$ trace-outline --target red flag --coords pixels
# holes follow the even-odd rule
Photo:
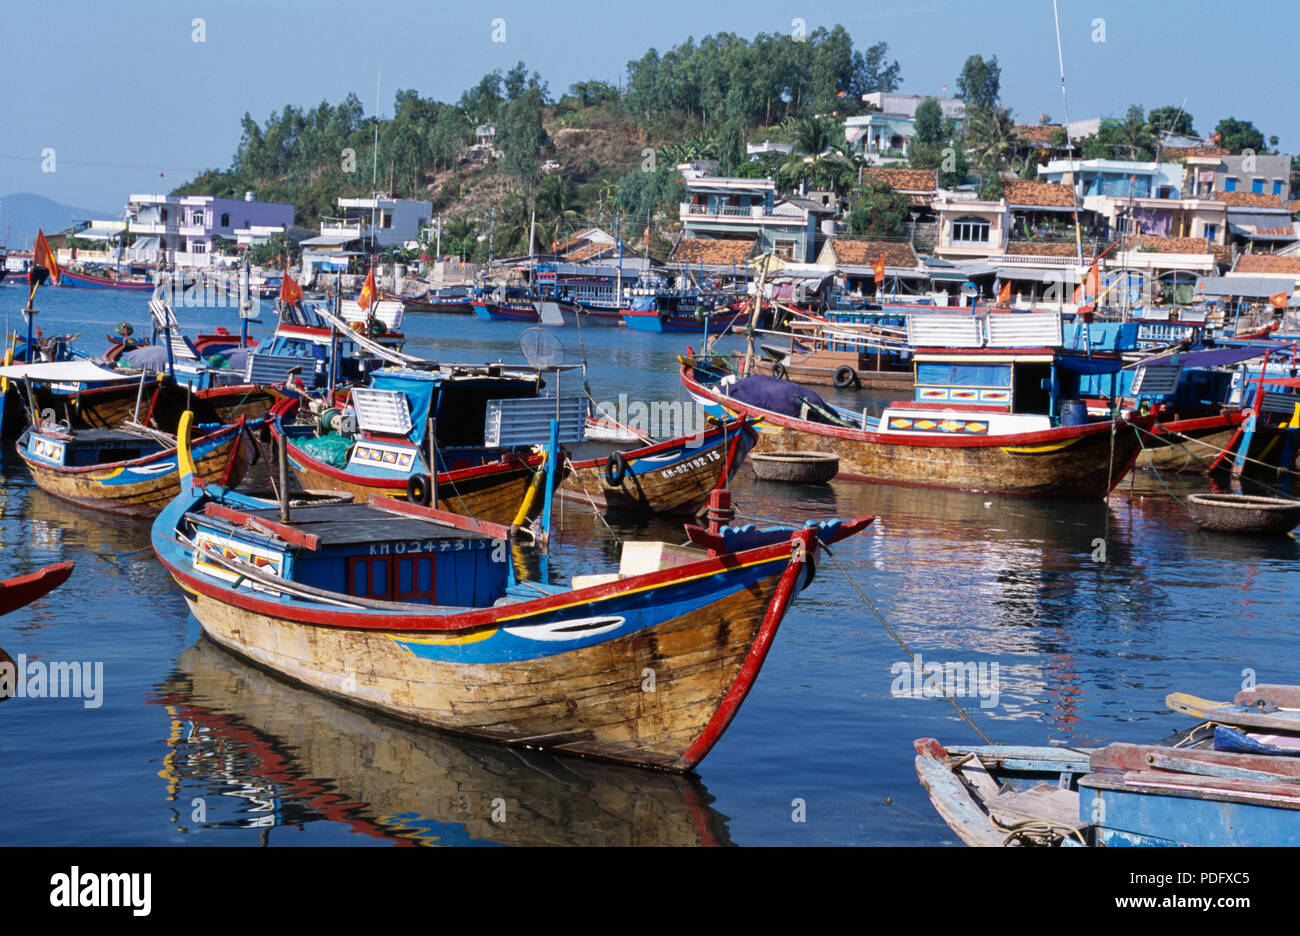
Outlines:
[[[883,252],[873,267],[873,276],[876,283],[883,283],[885,276],[885,257]]]
[[[38,265],[48,270],[51,282],[56,285],[60,282],[60,270],[55,255],[42,231],[38,229],[38,235],[33,252],[33,265]]]
[[[1082,305],[1090,298],[1096,298],[1100,292],[1100,273],[1098,265],[1095,261],[1081,283],[1075,290],[1073,300],[1076,305]]]
[[[1280,292],[1271,296],[1269,300],[1274,308],[1282,309],[1286,308],[1290,297],[1288,293],[1284,292]]]
[[[286,265],[282,279],[279,296],[286,303],[290,305],[295,305],[300,302],[303,296],[303,291],[300,285],[290,276],[288,266]]]
[[[372,263],[360,294],[358,298],[358,304],[362,310],[368,310],[377,297],[378,293],[375,279],[374,266]]]
[[[998,294],[998,302],[1004,304],[1010,301],[1012,289],[1010,281],[1006,281],[1002,286]]]

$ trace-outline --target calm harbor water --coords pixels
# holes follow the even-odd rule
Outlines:
[[[361,845],[415,844],[952,844],[955,839],[931,807],[912,770],[912,739],[931,735],[947,743],[979,743],[943,699],[896,697],[911,669],[907,657],[829,559],[787,617],[757,684],[719,745],[690,778],[525,752],[416,730],[286,684],[209,644],[148,546],[148,526],[71,507],[42,493],[8,450],[0,483],[0,578],[71,557],[78,563],[70,582],[36,605],[0,619],[0,646],[16,659],[102,662],[100,699],[12,699],[0,706],[0,841],[6,844]],[[1189,723],[1164,711],[1163,697],[1172,690],[1225,699],[1239,688],[1248,669],[1261,682],[1300,682],[1298,542],[1230,538],[1200,532],[1154,477],[1126,481],[1108,504],[1048,503],[843,482],[800,489],[758,482],[743,468],[734,489],[743,518],[794,520],[873,513],[879,519],[863,534],[836,547],[835,558],[923,662],[985,665],[984,695],[960,701],[995,743],[1078,744],[1155,740]],[[682,400],[674,364],[687,338],[586,327],[582,332],[596,399]],[[117,321],[147,332],[147,304],[138,296],[45,287],[38,298],[44,332],[82,333],[78,345],[98,352]],[[661,521],[606,526],[588,511],[567,503],[549,561],[553,578],[616,568],[615,536],[679,539],[679,528]],[[524,325],[425,315],[406,320],[413,351],[441,360],[522,362],[516,343]],[[177,309],[186,327],[238,326],[230,309]],[[14,328],[24,293],[0,286]],[[557,329],[572,362],[580,359],[577,329]],[[1207,486],[1196,479],[1169,484],[1180,496]]]

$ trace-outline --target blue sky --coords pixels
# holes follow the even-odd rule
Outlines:
[[[261,121],[286,103],[308,106],[355,91],[370,111],[374,108],[376,69],[382,67],[381,111],[388,115],[399,87],[453,102],[485,72],[523,60],[547,80],[554,96],[579,79],[618,81],[629,58],[715,32],[788,32],[797,17],[810,29],[843,23],[859,49],[884,40],[901,66],[904,92],[949,94],[968,54],[996,55],[1002,68],[1002,98],[1021,122],[1063,118],[1051,0],[810,3],[803,0],[604,2],[408,2],[197,0],[127,0],[112,4],[64,0],[58,4],[10,4],[0,34],[0,65],[8,90],[0,153],[0,193],[33,192],[80,207],[119,212],[130,192],[166,191],[205,168],[228,166],[239,137],[239,119],[247,110]],[[1234,6],[1206,0],[1059,0],[1071,119],[1123,115],[1129,104],[1186,106],[1203,133],[1226,115],[1251,120],[1288,153],[1300,146],[1300,82],[1290,49],[1300,18],[1300,2],[1265,0]],[[205,43],[192,42],[193,19],[205,20]],[[41,172],[44,149],[55,149],[55,172]],[[505,43],[491,41],[495,18],[505,19]],[[1105,42],[1093,41],[1096,19],[1104,20]]]

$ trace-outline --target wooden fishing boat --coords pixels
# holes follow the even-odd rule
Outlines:
[[[679,377],[693,397],[716,412],[747,416],[759,423],[757,453],[787,450],[818,450],[840,457],[840,478],[1024,496],[1093,499],[1105,497],[1130,470],[1138,452],[1139,441],[1125,419],[1054,427],[1045,418],[1040,428],[999,432],[994,420],[1006,412],[1004,407],[958,405],[928,406],[892,405],[872,429],[795,417],[738,401],[698,378],[694,359],[686,358]]]
[[[95,275],[63,268],[60,271],[60,280],[58,285],[67,287],[101,289],[111,289],[136,292],[152,292],[156,286],[152,277],[139,276]]]
[[[703,508],[711,491],[726,484],[736,473],[758,437],[745,419],[721,425],[714,425],[703,433],[665,441],[630,451],[615,451],[606,457],[569,462],[570,472],[558,488],[562,497],[581,503],[589,503],[603,511],[624,511],[695,515]]]
[[[1140,446],[1134,426],[1148,427],[1154,416],[1092,419],[1076,395],[1084,374],[1115,374],[1124,366],[1119,355],[1084,354],[1065,350],[1060,315],[909,316],[909,342],[915,349],[915,400],[889,403],[878,417],[829,404],[809,388],[757,374],[742,378],[728,372],[725,359],[681,357],[680,380],[691,395],[713,415],[746,415],[758,422],[758,454],[784,450],[825,452],[840,457],[840,478],[1035,497],[1093,499],[1106,497],[1132,467]]]
[[[468,301],[476,318],[487,321],[496,320],[538,322],[540,317],[533,302],[512,299],[497,301],[481,298],[474,298]]]
[[[514,372],[448,374],[390,368],[372,374],[371,387],[351,389],[347,401],[355,413],[349,431],[337,431],[336,410],[297,424],[290,419],[305,410],[297,401],[289,400],[275,410],[270,432],[288,445],[288,465],[305,491],[349,491],[363,500],[373,494],[427,504],[436,496],[439,508],[497,523],[523,522],[525,501],[540,508],[545,457],[534,453],[505,451],[485,444],[485,422],[490,400],[534,399],[540,384],[537,375]],[[438,452],[435,476],[429,453],[430,418],[434,419],[432,448]]]
[[[1161,420],[1151,426],[1149,435],[1142,435],[1142,448],[1135,467],[1171,473],[1206,471],[1234,440],[1247,413],[1239,409],[1225,409],[1216,414],[1183,419]]]
[[[164,433],[121,429],[93,429],[70,431],[56,425],[40,424],[27,430],[18,440],[17,450],[39,488],[58,498],[86,507],[129,516],[152,518],[180,492],[176,442]],[[232,425],[216,428],[195,440],[193,454],[201,480],[237,485],[252,462],[253,446],[248,424],[242,418]]]
[[[1188,497],[1187,506],[1189,515],[1200,527],[1221,532],[1267,535],[1286,535],[1300,523],[1300,500],[1244,495],[1220,494],[1195,494]]]
[[[871,518],[772,531],[718,529],[704,536],[723,550],[698,552],[698,559],[585,587],[512,581],[508,529],[382,497],[360,504],[295,509],[290,519],[217,485],[197,486],[187,480],[181,495],[161,513],[152,530],[153,547],[208,636],[224,647],[310,688],[420,724],[508,743],[679,771],[691,770],[715,745],[751,688],[790,603],[811,579],[820,542],[832,543],[862,529]]]
[[[915,741],[917,773],[937,810],[964,843],[979,846],[1034,844],[1106,846],[1123,845],[1255,846],[1300,845],[1300,712],[1276,710],[1278,700],[1300,703],[1300,687],[1259,686],[1239,693],[1232,703],[1212,702],[1175,692],[1165,700],[1171,709],[1210,723],[1154,744],[1114,743],[1102,748],[945,747],[929,737]]]
[[[37,571],[5,580],[0,580],[0,616],[19,609],[41,598],[64,583],[70,577],[75,565],[74,561],[70,560],[48,566]]]

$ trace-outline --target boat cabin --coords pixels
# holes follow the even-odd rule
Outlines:
[[[474,466],[499,457],[501,448],[510,447],[508,438],[492,437],[493,414],[500,412],[502,401],[533,400],[553,414],[556,400],[538,396],[543,383],[539,374],[506,371],[497,364],[482,368],[432,372],[389,367],[374,373],[369,387],[352,389],[350,409],[335,420],[327,414],[321,434],[312,426],[285,427],[310,454],[324,462],[367,477],[404,477],[427,470],[428,428],[432,419],[440,472]],[[573,405],[579,398],[565,398],[561,405],[584,416],[586,412]]]
[[[915,393],[912,403],[894,403],[881,415],[880,432],[992,435],[1044,431],[1060,425],[1077,425],[1089,421],[1088,412],[1081,400],[1085,379],[1118,373],[1124,364],[1115,352],[1069,350],[1064,347],[1060,314],[996,313],[984,315],[912,315],[908,321],[908,339],[914,351]]]
[[[135,460],[164,451],[173,446],[163,444],[160,440],[147,433],[116,429],[81,429],[73,433],[41,427],[31,431],[24,450],[34,461],[62,467],[75,468],[114,464]]]
[[[459,607],[490,607],[507,593],[511,557],[505,541],[415,515],[405,515],[365,503],[319,505],[295,509],[289,523],[281,523],[279,508],[239,509],[209,502],[204,513],[187,514],[190,537],[196,545],[192,562],[195,570],[260,592],[278,594],[274,579],[281,579],[299,586],[362,600]]]

